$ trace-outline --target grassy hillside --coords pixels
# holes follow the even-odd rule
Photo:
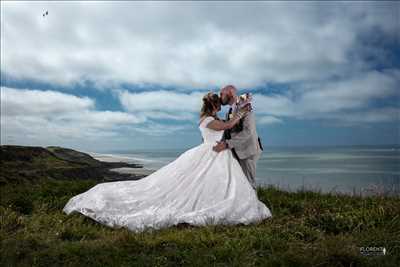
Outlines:
[[[0,155],[0,185],[9,183],[16,184],[27,182],[34,182],[43,178],[72,180],[76,179],[80,180],[85,179],[90,179],[100,181],[105,181],[131,179],[136,179],[144,177],[142,176],[134,176],[126,174],[120,174],[108,171],[111,168],[128,167],[135,168],[140,168],[143,166],[136,164],[131,164],[119,162],[108,163],[99,161],[93,158],[89,155],[81,152],[66,148],[56,147],[50,147],[46,148],[40,147],[16,146],[1,146]]]
[[[69,198],[87,190],[99,182],[99,179],[67,179],[70,177],[59,177],[55,179],[48,175],[40,178],[28,179],[29,173],[21,178],[18,165],[6,172],[14,174],[14,179],[22,178],[18,184],[4,178],[0,188],[0,237],[1,245],[0,266],[375,266],[399,266],[400,258],[400,197],[375,196],[363,197],[323,194],[316,192],[301,191],[291,193],[272,188],[258,188],[257,192],[260,198],[271,210],[274,217],[259,224],[234,226],[209,226],[203,227],[181,226],[156,231],[137,234],[123,228],[119,229],[108,228],[84,216],[77,214],[66,215],[61,211]],[[47,158],[33,156],[31,165],[66,168],[63,161]],[[388,253],[384,256],[364,256],[360,254],[360,247],[379,247],[384,246]],[[11,169],[12,160],[8,159],[6,166]],[[4,171],[3,160],[6,156],[2,155],[1,171]]]

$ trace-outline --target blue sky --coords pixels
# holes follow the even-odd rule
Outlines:
[[[210,91],[218,92],[221,87],[228,84],[235,84],[241,92],[253,92],[258,132],[266,146],[341,145],[367,145],[400,144],[400,4],[396,2],[226,2],[127,2],[76,2],[1,2],[1,144],[37,145],[41,146],[56,145],[92,151],[153,148],[188,148],[199,144],[201,139],[197,124],[202,95]],[[41,16],[48,9],[49,16]]]

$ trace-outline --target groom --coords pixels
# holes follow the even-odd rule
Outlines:
[[[219,152],[225,149],[231,149],[234,155],[243,169],[243,171],[253,188],[256,189],[255,177],[256,175],[256,164],[263,150],[261,142],[256,131],[255,117],[253,112],[249,112],[246,116],[242,118],[240,122],[233,128],[225,131],[222,140],[217,145],[213,147],[214,151]],[[229,120],[230,114],[237,112],[239,100],[237,94],[237,90],[232,84],[221,88],[220,94],[221,104],[224,105],[230,104],[229,112],[227,113],[226,120]]]

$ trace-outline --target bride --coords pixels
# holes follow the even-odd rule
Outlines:
[[[208,93],[204,96],[199,126],[203,139],[203,143],[181,154],[177,159],[141,180],[108,182],[98,184],[87,191],[71,198],[62,210],[67,214],[78,212],[89,217],[102,224],[115,228],[125,227],[132,231],[139,232],[149,229],[160,229],[183,223],[200,226],[210,224],[248,224],[259,221],[272,216],[271,212],[262,202],[258,200],[256,192],[248,181],[239,164],[229,148],[218,153],[212,149],[216,142],[221,140],[224,130],[232,128],[244,116],[250,111],[243,107],[235,116],[228,121],[224,122],[218,119],[216,113],[221,110],[220,100],[217,94]]]

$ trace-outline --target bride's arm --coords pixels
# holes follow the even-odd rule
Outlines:
[[[222,130],[230,129],[234,127],[240,120],[240,119],[246,115],[249,111],[245,109],[243,109],[236,113],[233,118],[226,122],[218,120],[214,120],[207,124],[207,128],[209,128],[217,131]]]

